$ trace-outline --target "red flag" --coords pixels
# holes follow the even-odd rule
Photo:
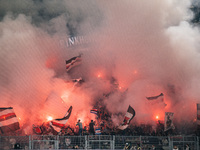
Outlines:
[[[41,135],[43,132],[40,126],[37,126],[33,125],[33,132],[36,134]]]
[[[121,124],[118,128],[121,130],[123,130],[127,128],[130,123],[130,122],[133,118],[135,115],[135,110],[129,105],[128,109],[125,115],[124,122],[123,120],[122,126]]]
[[[60,132],[61,128],[63,128],[68,120],[71,114],[72,110],[72,106],[70,106],[70,107],[66,114],[63,118],[57,119],[52,120],[50,123],[50,124],[54,129],[55,130],[58,132]]]
[[[20,129],[18,120],[14,111],[12,107],[7,107],[9,108],[0,108],[0,130],[2,134],[4,133],[16,131],[16,130]]]
[[[90,112],[91,113],[98,115],[98,109],[91,109]]]
[[[67,72],[73,67],[74,67],[80,64],[81,60],[81,55],[74,57],[68,60],[66,60],[66,68]]]

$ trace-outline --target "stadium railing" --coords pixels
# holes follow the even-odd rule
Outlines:
[[[174,146],[178,147],[180,149],[185,149],[188,144],[192,150],[199,150],[199,138],[196,136],[140,136],[129,136],[107,135],[97,135],[75,136],[66,136],[44,135],[31,135],[29,136],[0,136],[0,150],[22,149],[26,150],[31,149],[83,149],[123,149],[126,144],[133,148],[137,148],[140,147],[144,150],[148,150],[154,146],[158,149],[168,150],[172,150]]]

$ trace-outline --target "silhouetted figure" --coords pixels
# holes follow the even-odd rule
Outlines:
[[[81,119],[79,119],[76,125],[77,126],[78,124],[79,128],[79,135],[82,135],[83,127],[82,126],[82,122],[79,120]]]
[[[92,119],[89,125],[89,133],[95,135],[95,131],[94,128],[95,124]]]

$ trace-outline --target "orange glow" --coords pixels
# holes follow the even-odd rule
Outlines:
[[[19,120],[22,120],[20,119],[22,118],[18,117]]]
[[[120,92],[125,92],[126,90],[125,86],[123,84],[119,84],[118,86],[118,90],[122,91]]]
[[[76,122],[74,123],[77,123],[79,119],[80,119],[80,120],[82,123],[83,127],[86,126],[88,126],[91,121],[91,120],[95,120],[93,113],[92,116],[90,113],[89,115],[87,111],[85,111],[77,115],[77,120],[73,120]]]
[[[156,121],[163,121],[164,117],[163,114],[165,114],[161,111],[158,111],[160,112],[155,113],[152,119]]]
[[[81,122],[83,126],[85,126],[85,122],[83,118],[78,118],[76,123],[76,125],[79,119],[80,121]]]
[[[96,77],[99,78],[103,78],[104,73],[101,69],[101,71],[97,71],[95,74]]]
[[[78,118],[77,121],[78,123],[78,120],[80,120],[83,124],[84,120],[83,118]]]
[[[69,96],[69,92],[66,91],[62,94],[61,99],[66,102],[68,100]]]
[[[54,119],[50,116],[48,116],[47,119],[48,121],[52,121]]]
[[[53,68],[55,65],[57,61],[57,58],[53,55],[51,56],[47,59],[45,64],[47,68]]]
[[[101,78],[101,74],[98,74],[97,77],[100,78]]]
[[[158,114],[156,117],[157,121],[159,118]]]
[[[139,72],[136,70],[135,69],[133,73],[136,74]]]

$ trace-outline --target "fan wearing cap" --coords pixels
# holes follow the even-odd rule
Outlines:
[[[124,150],[129,150],[130,148],[130,144],[128,143],[126,143],[123,149]]]

